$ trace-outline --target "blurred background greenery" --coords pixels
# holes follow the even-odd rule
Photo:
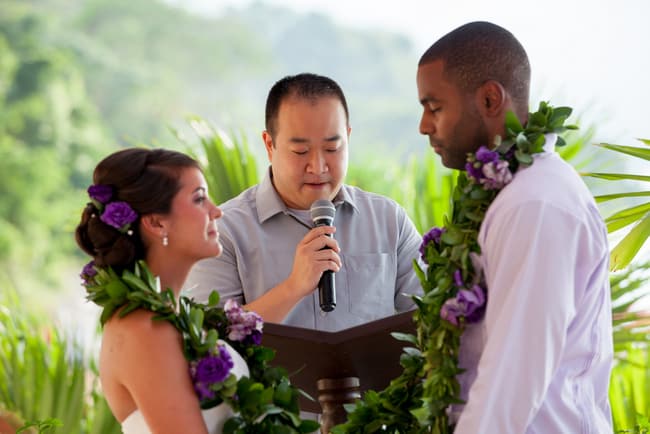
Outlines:
[[[116,433],[114,423],[98,391],[93,356],[97,344],[96,311],[84,303],[78,273],[86,259],[74,245],[73,234],[96,161],[110,152],[128,145],[162,146],[193,153],[205,164],[213,198],[220,203],[255,182],[267,165],[261,140],[266,92],[276,80],[287,74],[310,71],[331,76],[341,84],[349,100],[352,128],[349,183],[390,196],[403,205],[421,231],[442,223],[455,174],[442,167],[417,131],[419,113],[413,76],[419,53],[407,37],[383,30],[344,27],[323,14],[298,12],[257,2],[228,10],[217,16],[202,16],[159,0],[0,0],[0,415],[5,410],[24,420],[42,420],[56,416],[64,425],[60,432]],[[639,414],[650,415],[650,358],[647,347],[649,325],[647,315],[637,312],[638,300],[647,295],[647,263],[639,261],[612,276],[617,360],[611,391],[617,429],[631,429]],[[594,193],[602,196],[640,190],[624,173],[626,159],[591,146],[598,131],[593,125],[581,125],[581,131],[566,138],[571,145],[561,152],[577,169],[596,175],[614,171],[617,186],[593,176],[585,179]],[[615,216],[621,207],[637,207],[622,216],[628,224],[648,221],[647,196],[636,194],[624,206],[602,198],[603,216]],[[641,230],[633,248],[643,245],[648,229]],[[573,119],[580,124],[581,112]]]

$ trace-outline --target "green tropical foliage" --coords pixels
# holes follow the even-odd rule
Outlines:
[[[650,396],[648,392],[650,388],[650,349],[646,346],[642,347],[628,345],[622,357],[617,358],[612,374],[609,394],[611,406],[615,433],[647,433],[650,428],[650,424],[648,418],[650,414]]]
[[[634,225],[624,238],[611,250],[611,262],[612,270],[621,270],[630,264],[650,235],[650,201],[623,209],[606,218],[609,233],[615,232],[630,225]],[[599,147],[650,161],[650,148],[635,147],[601,143]],[[627,180],[645,182],[650,182],[650,176],[646,175],[623,174],[617,173],[594,173],[590,172],[583,175],[613,181]],[[650,191],[626,191],[626,192],[596,196],[596,200],[600,203],[616,199],[638,197],[650,198]],[[650,146],[650,139],[639,139],[645,146]]]
[[[200,140],[200,155],[192,150],[196,147],[187,141],[179,131],[173,130],[177,139],[183,143],[190,154],[201,162],[208,185],[209,194],[214,203],[220,204],[234,197],[247,188],[259,182],[259,175],[255,156],[249,149],[247,139],[242,134],[241,139],[232,138],[222,131],[218,130],[197,115],[189,119],[190,125]]]
[[[6,286],[0,293],[0,407],[17,414],[29,425],[44,430],[59,423],[66,434],[120,434],[120,429],[103,398],[99,395],[96,374],[80,342],[70,338],[35,315],[22,309],[17,293]]]

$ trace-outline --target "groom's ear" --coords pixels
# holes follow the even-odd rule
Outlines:
[[[505,89],[498,81],[492,80],[488,80],[479,87],[476,93],[476,104],[481,115],[485,118],[491,118],[500,117],[505,114],[508,104],[509,97]]]

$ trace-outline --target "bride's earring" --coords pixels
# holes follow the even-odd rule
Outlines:
[[[164,234],[162,240],[162,245],[166,247],[169,243],[167,234]]]

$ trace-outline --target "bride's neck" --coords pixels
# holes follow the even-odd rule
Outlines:
[[[189,272],[192,264],[187,264],[174,258],[156,255],[150,255],[145,259],[149,268],[154,275],[159,277],[162,291],[163,290],[170,288],[178,299],[178,297]]]

